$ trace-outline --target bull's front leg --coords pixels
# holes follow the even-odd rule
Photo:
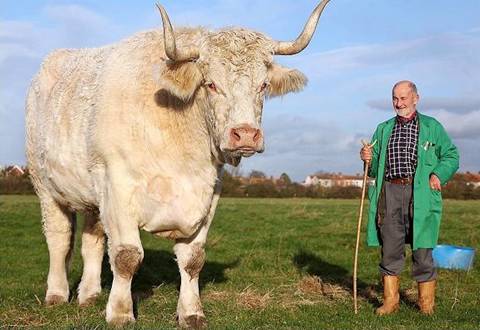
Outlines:
[[[177,316],[178,324],[182,327],[198,329],[206,326],[206,320],[200,298],[199,287],[199,275],[203,267],[205,260],[205,251],[204,249],[209,228],[213,218],[220,194],[216,193],[213,198],[209,213],[204,224],[197,232],[193,238],[176,240],[174,248],[181,277],[181,281],[179,298],[177,306]]]
[[[113,274],[113,281],[107,304],[106,313],[106,319],[109,324],[117,326],[121,326],[127,323],[135,321],[133,310],[133,304],[131,292],[131,285],[134,274],[140,266],[144,256],[144,253],[140,238],[138,224],[135,215],[137,208],[132,203],[131,197],[132,195],[129,191],[129,186],[118,184],[123,181],[119,178],[115,181],[115,186],[111,185],[107,189],[101,212],[101,219],[108,237],[108,251],[111,267]]]

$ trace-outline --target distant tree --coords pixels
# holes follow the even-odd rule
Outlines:
[[[33,187],[29,178],[24,176],[7,176],[9,177],[4,177],[0,179],[0,195],[5,194],[35,194]]]
[[[266,178],[266,174],[264,172],[256,170],[252,170],[249,175],[250,178]]]
[[[247,186],[246,189],[246,193],[245,195],[249,197],[280,197],[278,192],[276,188],[272,182],[264,182],[266,183],[258,184],[252,184]]]
[[[240,180],[227,171],[224,171],[223,177],[222,180],[222,191],[221,195],[227,197],[240,197],[244,194],[242,189]]]
[[[319,185],[313,186],[304,186],[300,184],[292,182],[287,173],[283,173],[277,181],[269,180],[263,172],[254,169],[249,175],[250,178],[259,178],[262,180],[251,180],[248,184],[228,170],[224,172],[222,196],[239,197],[263,197],[286,198],[302,197],[313,198],[353,198],[358,199],[361,194],[361,188],[351,186],[341,187],[343,186],[324,187]],[[475,187],[474,182],[479,181],[474,176],[473,172],[467,172],[463,173],[457,173],[442,190],[442,194],[443,198],[470,200],[471,199],[480,199],[480,187]],[[33,188],[23,185],[25,182],[17,181],[6,181],[0,179],[0,193],[30,193]]]
[[[237,166],[237,167],[229,165],[226,165],[225,170],[229,172],[233,177],[238,177],[242,176],[241,165],[241,164]]]
[[[280,176],[280,180],[286,185],[290,185],[292,182],[290,178],[286,173],[282,173]]]

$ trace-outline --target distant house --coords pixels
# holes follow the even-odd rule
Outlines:
[[[345,175],[341,173],[318,173],[306,177],[303,183],[304,186],[319,186],[327,188],[334,187],[362,187],[363,178],[360,174],[354,175]],[[474,188],[480,188],[480,172],[478,173],[464,172],[466,173],[457,173],[451,181],[462,182],[468,186],[472,186]],[[374,180],[370,178],[367,179],[369,185],[373,185]]]
[[[467,185],[470,185],[474,187],[475,188],[479,188],[480,186],[480,181],[476,181],[474,182],[468,182]]]
[[[458,176],[466,182],[466,184],[475,188],[476,188],[480,187],[480,173],[476,173],[466,172],[467,173],[462,173],[456,174],[456,178]]]
[[[330,178],[321,177],[317,175],[311,175],[307,176],[304,182],[304,185],[307,186],[316,186],[318,185],[324,187],[332,187],[333,185],[333,180]]]
[[[13,166],[7,166],[5,169],[5,176],[21,176],[25,174],[25,170],[20,167],[21,166],[15,165],[11,165]]]
[[[362,187],[363,177],[359,175],[346,175],[339,173],[338,174],[332,173],[321,173],[307,176],[303,184],[305,186],[319,186],[328,188],[333,187]],[[368,179],[369,184],[373,183],[373,179]]]

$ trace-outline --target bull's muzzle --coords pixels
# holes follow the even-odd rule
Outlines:
[[[263,136],[262,130],[257,128],[252,127],[249,125],[245,124],[234,128],[230,128],[228,134],[228,141],[226,150],[231,152],[236,153],[244,157],[248,157],[252,155],[257,152],[261,153],[264,149],[264,145]]]

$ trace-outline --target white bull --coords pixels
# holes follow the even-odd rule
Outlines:
[[[305,76],[298,71],[282,67],[273,62],[273,55],[286,55],[298,53],[308,45],[327,0],[316,7],[299,37],[294,42],[278,42],[256,32],[243,29],[207,30],[202,28],[173,30],[165,10],[159,6],[163,22],[163,31],[144,32],[112,45],[94,49],[57,50],[47,57],[31,84],[26,104],[26,150],[31,177],[41,202],[44,232],[49,249],[50,263],[45,301],[47,305],[67,302],[69,295],[67,269],[72,251],[75,225],[75,212],[83,212],[85,216],[81,248],[84,265],[82,278],[78,290],[79,305],[90,304],[101,292],[100,279],[105,233],[108,239],[108,252],[113,273],[113,281],[106,309],[106,320],[111,324],[121,325],[134,320],[131,293],[131,280],[143,260],[144,253],[139,234],[139,228],[176,241],[174,248],[181,276],[181,283],[177,311],[180,326],[199,327],[204,326],[205,318],[199,296],[198,278],[205,260],[204,246],[220,193],[221,172],[224,164],[238,165],[242,157],[264,151],[263,133],[260,127],[264,98],[301,90],[306,82]]]

